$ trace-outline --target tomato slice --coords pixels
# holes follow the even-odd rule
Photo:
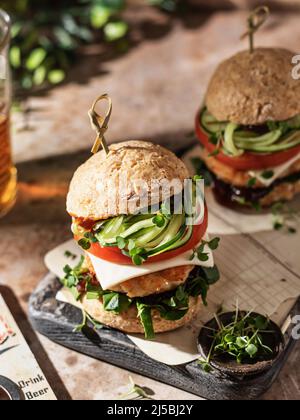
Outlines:
[[[292,148],[285,151],[270,153],[272,154],[262,154],[246,152],[241,156],[237,157],[231,157],[225,154],[221,150],[217,155],[213,156],[218,160],[227,165],[231,167],[241,171],[254,170],[262,170],[282,165],[291,159],[299,153],[300,153],[300,145]],[[195,127],[197,136],[202,145],[211,153],[215,152],[216,146],[210,142],[209,137],[205,131],[202,127],[200,121],[200,117],[201,113],[196,114],[196,120]]]
[[[198,245],[200,241],[204,236],[207,230],[208,224],[208,213],[206,205],[205,207],[205,213],[203,223],[199,225],[194,225],[193,233],[191,239],[183,246],[177,249],[162,253],[156,256],[151,257],[143,264],[158,262],[174,258],[179,255],[193,249]],[[123,255],[120,249],[116,247],[103,247],[98,243],[92,243],[90,248],[88,252],[97,257],[110,262],[122,265],[133,265],[131,258],[125,255]],[[81,238],[75,237],[76,241]]]

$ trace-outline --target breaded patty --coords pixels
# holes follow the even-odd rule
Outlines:
[[[190,273],[194,269],[194,265],[176,267],[138,277],[131,279],[109,289],[114,291],[126,294],[129,298],[148,296],[154,294],[160,294],[175,289],[181,284],[185,283]],[[86,263],[91,273],[95,274],[93,266],[88,255],[86,255]]]
[[[289,201],[293,200],[296,195],[300,193],[300,181],[296,181],[298,182],[288,183],[283,183],[276,186],[272,191],[259,201],[260,204],[264,207],[269,207],[273,205],[275,203],[285,201]]]
[[[215,174],[219,178],[225,182],[233,185],[239,187],[247,187],[249,181],[252,177],[249,175],[248,171],[241,171],[234,168],[220,161],[213,156],[209,156],[209,152],[205,149],[201,149],[201,158],[205,163],[209,170]],[[281,176],[282,179],[290,175],[300,172],[300,159],[289,168]],[[258,180],[253,188],[261,188],[265,186],[260,182]]]

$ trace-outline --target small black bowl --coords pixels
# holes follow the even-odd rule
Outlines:
[[[251,363],[250,359],[245,363],[240,364],[228,356],[215,356],[210,363],[211,367],[225,374],[242,377],[256,375],[272,368],[272,367],[279,359],[284,349],[284,338],[280,328],[271,319],[269,322],[268,331],[274,331],[274,334],[269,333],[261,334],[265,338],[264,343],[273,350],[273,354],[260,361]],[[201,330],[198,339],[198,349],[201,356],[206,359],[210,351],[213,341],[211,328],[212,329],[218,330],[218,326],[215,318],[212,318]],[[219,319],[225,326],[232,322],[237,312],[228,312],[223,314],[219,315]],[[263,315],[253,312],[251,316],[255,317]],[[244,316],[247,313],[240,310],[239,314]]]

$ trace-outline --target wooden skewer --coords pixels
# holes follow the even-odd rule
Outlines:
[[[268,7],[266,6],[259,6],[250,14],[247,20],[248,22],[248,30],[241,36],[241,40],[248,36],[249,38],[249,47],[250,53],[253,53],[254,49],[254,35],[257,30],[263,25],[269,16],[270,15],[270,11]]]
[[[109,149],[106,141],[104,136],[108,128],[108,124],[111,116],[112,110],[112,101],[108,94],[103,94],[95,100],[92,107],[89,111],[88,114],[90,118],[92,128],[96,131],[97,137],[94,143],[93,147],[91,151],[94,155],[98,152],[101,146],[104,150],[108,156]],[[106,100],[108,103],[108,109],[104,118],[97,113],[95,109],[98,103],[103,100]]]

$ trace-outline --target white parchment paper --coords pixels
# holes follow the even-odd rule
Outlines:
[[[277,250],[262,239],[260,237],[256,239],[250,235],[235,234],[221,237],[221,245],[216,253],[216,262],[221,272],[221,280],[209,290],[209,306],[203,309],[197,318],[189,325],[168,333],[157,334],[155,340],[148,341],[144,339],[142,335],[127,335],[145,354],[158,361],[170,365],[177,365],[190,362],[198,358],[197,345],[197,337],[202,324],[210,319],[215,311],[222,305],[224,309],[232,310],[238,301],[240,307],[246,310],[256,310],[263,314],[271,316],[276,312],[276,319],[280,319],[280,306],[289,299],[295,298],[300,295],[300,278],[298,274],[300,270],[300,262],[296,254],[289,253],[289,262],[284,258],[286,247],[280,252],[276,252],[276,257],[272,251]],[[63,274],[63,268],[66,264],[75,265],[79,259],[82,252],[74,241],[70,240],[50,252],[45,259],[48,269],[61,278]],[[57,295],[58,299],[74,304],[73,299],[68,291],[64,290]],[[66,249],[77,255],[76,260],[71,260],[65,256]],[[293,241],[300,241],[300,234],[293,236]],[[278,237],[285,243],[289,243],[287,238]],[[274,241],[268,238],[273,243]]]

